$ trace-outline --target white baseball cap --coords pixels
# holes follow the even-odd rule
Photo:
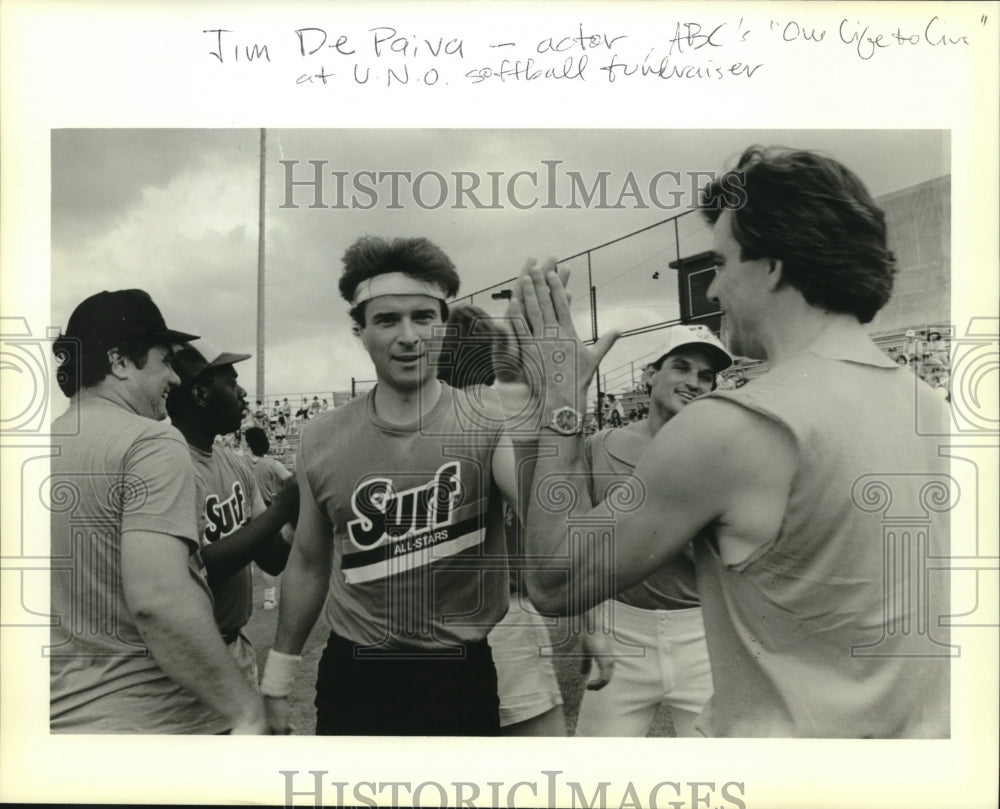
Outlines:
[[[699,325],[678,325],[670,327],[667,331],[664,350],[652,364],[660,363],[664,358],[682,347],[690,345],[697,345],[704,346],[716,361],[715,373],[718,373],[732,365],[734,361],[733,357],[723,345],[707,327]]]

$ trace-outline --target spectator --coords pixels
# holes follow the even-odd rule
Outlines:
[[[620,402],[616,399],[615,395],[609,393],[606,398],[608,405],[610,424],[613,428],[622,426],[622,421],[624,414],[623,408]]]
[[[280,457],[284,455],[286,447],[285,443],[287,435],[287,429],[286,420],[283,413],[277,417],[277,422],[274,429],[274,433],[277,449],[277,453]]]
[[[269,506],[275,499],[287,481],[294,477],[286,467],[268,454],[270,448],[266,431],[255,428],[248,431],[246,435],[247,444],[250,450],[249,462],[259,489],[265,504]],[[262,569],[262,578],[264,587],[262,607],[266,610],[275,609],[278,601],[278,577]]]
[[[256,400],[256,403],[254,411],[254,418],[256,426],[267,431],[269,424],[269,420],[266,408],[262,404],[261,400]]]

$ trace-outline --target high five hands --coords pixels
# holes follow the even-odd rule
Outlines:
[[[566,374],[565,350],[541,350],[536,353],[537,362],[541,366],[543,385],[540,391],[533,385],[532,394],[544,409],[582,405],[594,374],[600,362],[617,340],[620,333],[612,331],[601,336],[593,345],[584,346],[577,335],[570,311],[571,297],[565,288],[570,275],[567,269],[557,270],[554,259],[546,259],[540,266],[534,258],[525,264],[514,288],[507,315],[521,345],[522,360],[526,358],[529,348],[544,349],[546,343],[558,343],[576,355],[576,367]]]

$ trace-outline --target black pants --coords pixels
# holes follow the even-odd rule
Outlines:
[[[499,734],[499,705],[496,670],[486,639],[449,650],[426,652],[412,650],[391,652],[363,646],[331,633],[318,667],[315,705],[317,709],[316,735],[428,735],[495,736]]]

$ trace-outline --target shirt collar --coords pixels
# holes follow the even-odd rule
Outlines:
[[[859,329],[844,329],[837,328],[823,330],[803,353],[811,353],[828,359],[844,361],[884,368],[897,368],[896,363],[880,350],[866,333]]]

